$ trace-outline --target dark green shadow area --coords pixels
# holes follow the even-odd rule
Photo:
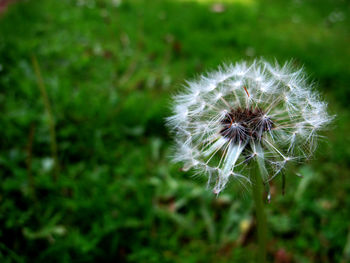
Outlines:
[[[350,158],[350,111],[348,106],[350,75],[349,17],[350,7],[346,1],[239,1],[225,2],[221,7],[209,1],[142,0],[136,1],[78,0],[31,0],[12,4],[0,19],[0,262],[252,262],[256,249],[250,195],[239,182],[234,182],[217,198],[206,187],[205,178],[181,172],[178,166],[169,163],[171,139],[164,124],[165,117],[169,115],[170,96],[185,83],[184,79],[192,78],[221,64],[260,57],[281,62],[293,58],[296,65],[303,65],[329,104],[330,112],[337,115],[332,129],[325,134],[315,158],[304,165],[294,164],[287,176],[286,196],[281,195],[280,178],[273,182],[273,201],[267,208],[271,240],[268,246],[269,262],[281,262],[283,256],[290,262],[347,262],[350,258],[350,243],[349,226],[345,219],[350,218],[350,182],[348,177]],[[50,122],[37,81],[32,61],[33,56],[37,59],[49,99],[55,126],[59,165],[57,180],[53,180],[54,164],[51,150]],[[303,175],[302,180],[295,173]]]

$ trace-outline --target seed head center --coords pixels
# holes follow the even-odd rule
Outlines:
[[[240,108],[240,107],[226,112],[225,118],[221,121],[222,128],[219,133],[224,137],[230,140],[234,143],[243,142],[247,142],[251,140],[260,140],[265,132],[269,131],[274,127],[274,123],[266,113],[262,109],[258,108]]]

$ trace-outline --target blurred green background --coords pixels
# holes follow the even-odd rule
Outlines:
[[[350,262],[350,183],[349,174],[350,152],[350,111],[349,107],[350,89],[350,2],[338,0],[299,0],[289,1],[225,0],[221,1],[197,0],[42,0],[16,1],[6,8],[7,1],[1,0],[0,22],[0,262],[253,262],[256,251],[256,242],[253,207],[250,192],[233,182],[217,198],[206,186],[205,178],[191,176],[191,172],[180,172],[180,165],[170,163],[172,139],[164,125],[164,120],[170,113],[171,97],[187,80],[224,62],[232,62],[260,57],[281,62],[294,58],[297,66],[303,65],[323,96],[329,103],[329,112],[338,115],[330,130],[324,133],[314,159],[305,164],[292,166],[287,174],[286,194],[282,196],[280,178],[272,182],[272,201],[267,207],[270,240],[267,246],[269,262]]]

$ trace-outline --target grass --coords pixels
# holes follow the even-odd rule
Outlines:
[[[349,178],[350,140],[346,135],[350,132],[348,103],[350,78],[349,20],[350,9],[346,1],[276,1],[223,1],[223,13],[213,12],[213,1],[139,0],[119,1],[95,0],[30,0],[13,4],[0,19],[0,176],[0,262],[252,262],[257,249],[250,193],[233,183],[217,199],[205,186],[205,180],[179,171],[180,166],[170,164],[171,140],[164,125],[164,118],[169,115],[170,96],[184,84],[184,79],[191,78],[222,63],[257,57],[274,58],[281,62],[294,58],[296,64],[304,66],[329,104],[330,112],[337,115],[332,129],[326,133],[315,159],[304,165],[292,167],[286,177],[286,195],[281,195],[281,180],[277,179],[272,186],[272,203],[266,207],[271,242],[267,245],[269,262],[282,262],[284,256],[288,262],[346,262],[350,260],[349,226],[345,219],[350,218]],[[55,158],[52,152],[52,125],[32,61],[33,56],[37,59],[53,117],[60,169],[54,181]]]

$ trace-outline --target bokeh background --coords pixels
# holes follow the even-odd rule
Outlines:
[[[314,159],[302,165],[292,165],[287,173],[286,194],[282,195],[280,177],[272,182],[272,201],[267,206],[269,233],[268,262],[350,262],[350,181],[349,176],[350,148],[350,85],[350,2],[343,0],[296,0],[290,1],[268,0],[221,0],[38,0],[16,1],[0,0],[0,17],[0,262],[253,262],[256,249],[254,210],[249,191],[233,182],[218,198],[206,186],[205,178],[193,177],[191,172],[181,172],[181,165],[169,162],[172,140],[163,121],[170,114],[171,96],[188,80],[223,63],[262,57],[282,63],[293,58],[295,66],[303,66],[329,105],[329,113],[338,115],[329,130],[324,132]]]

